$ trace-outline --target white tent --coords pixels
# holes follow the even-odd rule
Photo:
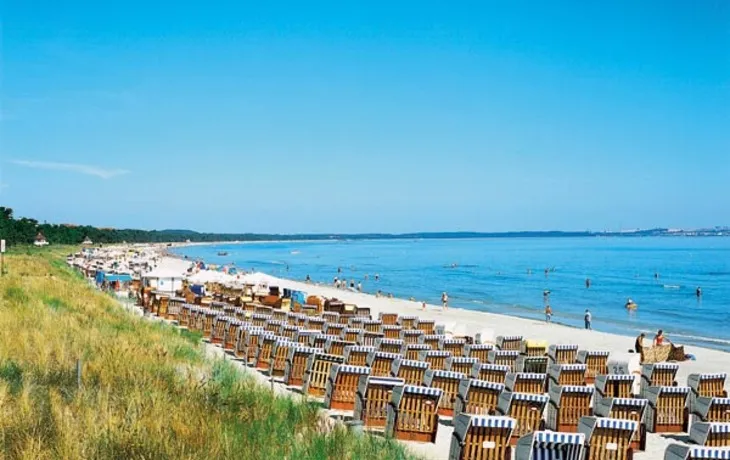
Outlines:
[[[157,290],[167,292],[173,292],[182,288],[183,276],[180,272],[167,268],[159,267],[152,270],[152,271],[141,276],[145,285],[149,286]]]

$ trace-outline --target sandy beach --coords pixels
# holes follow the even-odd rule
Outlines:
[[[488,343],[499,335],[520,335],[528,339],[543,340],[550,344],[578,344],[580,349],[611,352],[611,360],[629,359],[628,350],[633,348],[635,338],[631,337],[581,329],[503,315],[479,312],[455,308],[444,310],[441,306],[429,305],[423,311],[421,303],[401,299],[381,297],[339,289],[330,286],[309,284],[302,282],[282,279],[279,287],[302,291],[308,294],[340,299],[345,302],[370,307],[374,318],[381,312],[391,312],[403,315],[417,315],[422,318],[434,320],[445,326],[447,333],[475,335],[480,332]],[[730,364],[730,354],[720,351],[686,345],[685,351],[695,356],[697,360],[681,362],[677,378],[680,385],[686,385],[688,374],[695,373],[727,372]],[[441,423],[435,445],[410,442],[406,444],[415,452],[427,458],[436,459],[447,458],[453,430],[449,422]],[[646,452],[635,452],[635,459],[652,459],[661,458],[667,445],[687,437],[683,435],[660,435],[649,433]],[[186,270],[191,261],[167,256],[161,260],[160,265],[175,270]]]

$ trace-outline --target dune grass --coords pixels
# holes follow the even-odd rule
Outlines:
[[[63,458],[230,459],[390,459],[411,458],[397,442],[368,435],[358,436],[339,429],[324,434],[317,429],[319,418],[317,405],[287,398],[277,398],[224,361],[211,361],[203,356],[199,335],[182,333],[175,328],[136,317],[125,311],[114,299],[89,287],[83,279],[64,265],[62,258],[69,248],[20,251],[6,256],[8,272],[0,281],[0,458],[39,459]],[[80,358],[83,368],[80,388],[77,382],[76,364]]]

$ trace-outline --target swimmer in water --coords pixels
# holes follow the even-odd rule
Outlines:
[[[696,296],[698,299],[702,297],[702,292],[701,287],[698,286],[696,290]]]
[[[378,281],[379,279],[379,274],[376,273],[375,276],[375,281]]]
[[[586,278],[585,283],[586,289],[589,289],[591,285],[591,281],[590,278]]]

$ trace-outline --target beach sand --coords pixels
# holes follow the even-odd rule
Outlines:
[[[436,324],[443,324],[450,333],[471,335],[487,332],[487,341],[498,335],[520,335],[528,339],[543,340],[550,344],[578,344],[580,349],[596,351],[610,351],[612,360],[628,356],[628,350],[633,349],[635,338],[595,331],[590,331],[557,324],[502,315],[455,308],[443,310],[441,306],[429,305],[423,311],[421,303],[401,299],[381,297],[339,289],[330,286],[309,284],[291,280],[282,280],[279,287],[302,291],[308,294],[340,299],[345,302],[371,308],[372,317],[377,317],[380,312],[390,312],[402,315],[416,315],[424,319],[435,320]],[[685,345],[685,351],[696,356],[696,361],[688,361],[680,363],[677,380],[680,385],[686,385],[688,374],[695,373],[726,372],[730,369],[730,353]],[[410,442],[406,443],[412,451],[430,459],[447,459],[453,430],[449,423],[441,423],[438,431],[437,442],[433,444]],[[663,458],[665,446],[686,438],[686,436],[673,434],[663,435],[648,433],[646,452],[634,452],[637,460]],[[191,262],[166,256],[161,263],[171,268],[185,270]],[[594,316],[592,325],[600,327],[600,318]]]

